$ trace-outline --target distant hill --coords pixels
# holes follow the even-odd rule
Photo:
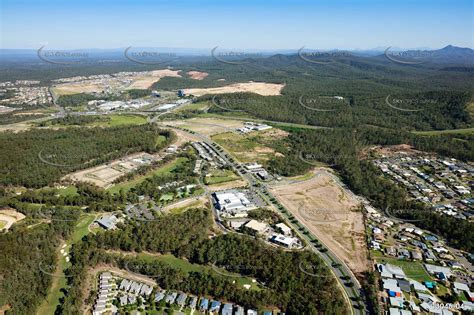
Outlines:
[[[386,52],[389,56],[396,60],[399,60],[403,62],[418,62],[437,63],[460,64],[465,64],[474,65],[474,50],[469,48],[465,48],[449,45],[445,47],[437,50],[414,50],[398,51],[391,49]],[[379,56],[380,58],[387,57],[384,52],[384,54]]]

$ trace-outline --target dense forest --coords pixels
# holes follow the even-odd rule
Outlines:
[[[120,157],[129,152],[145,151],[151,153],[156,152],[167,145],[172,140],[170,131],[161,130],[148,125],[108,128],[72,128],[56,130],[33,130],[17,133],[0,133],[0,162],[2,166],[0,170],[0,185],[12,185],[30,187],[42,187],[56,182],[63,176],[73,171],[101,164]],[[165,136],[167,140],[157,144],[156,138],[160,136]]]
[[[80,214],[80,209],[73,212],[57,210],[51,212],[51,222],[47,224],[41,224],[32,228],[28,228],[24,225],[14,228],[8,233],[0,233],[0,246],[1,250],[0,261],[0,305],[9,305],[11,309],[7,314],[34,314],[36,309],[46,296],[56,265],[57,248],[60,243],[60,239],[67,238],[72,231]]]
[[[262,242],[253,238],[231,234],[223,235],[209,239],[208,235],[212,222],[209,211],[204,209],[193,209],[178,215],[164,216],[153,222],[133,222],[122,225],[120,230],[87,236],[84,241],[73,248],[73,265],[69,271],[71,288],[61,309],[63,314],[76,313],[86,297],[82,296],[82,286],[86,269],[100,263],[106,263],[122,267],[133,266],[133,270],[139,270],[155,279],[163,288],[181,290],[199,295],[210,295],[217,298],[233,301],[249,307],[263,307],[269,305],[274,305],[284,310],[289,314],[341,314],[345,308],[343,300],[335,281],[324,264],[313,252],[289,252],[269,247]],[[239,271],[244,275],[254,277],[260,282],[265,284],[265,289],[261,291],[249,291],[236,288],[227,277],[216,274],[184,273],[159,263],[136,259],[125,258],[115,255],[108,255],[103,251],[110,249],[139,252],[146,251],[156,253],[169,253],[199,264],[221,266],[240,266]],[[313,270],[321,275],[321,277],[310,276],[293,266],[307,264],[313,266]]]

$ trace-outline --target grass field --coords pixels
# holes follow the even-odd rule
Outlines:
[[[242,135],[229,132],[225,132],[212,136],[211,138],[228,151],[238,160],[243,163],[254,162],[262,163],[275,156],[275,150],[266,145],[272,141],[264,137],[264,131],[257,134],[252,134]]]
[[[48,190],[48,192],[52,191],[64,197],[77,195],[77,188],[74,186],[69,186],[65,188],[48,188],[50,187],[43,188],[40,190],[47,192]]]
[[[146,117],[141,116],[137,115],[112,115],[108,116],[111,120],[104,122],[98,122],[89,124],[90,126],[94,126],[113,127],[127,125],[138,125],[143,124],[147,122]]]
[[[413,131],[413,133],[420,135],[430,135],[449,134],[474,134],[474,128],[466,128],[464,129],[456,129],[446,130],[426,131]]]
[[[61,289],[67,286],[66,278],[64,275],[64,270],[71,265],[69,264],[62,255],[58,254],[59,259],[57,268],[52,279],[52,284],[46,299],[38,309],[36,314],[54,315],[56,309],[60,302],[60,299],[63,295]],[[95,215],[91,214],[85,214],[80,217],[76,226],[70,238],[66,243],[67,247],[65,247],[66,251],[73,244],[81,240],[85,235],[89,234],[88,227],[95,219]]]
[[[187,159],[183,157],[180,157],[165,165],[144,175],[135,178],[129,181],[123,182],[115,185],[108,189],[108,191],[114,194],[119,193],[121,189],[127,191],[139,184],[144,180],[149,177],[156,175],[163,175],[172,172],[178,166],[187,161]]]
[[[236,273],[231,273],[221,268],[214,267],[203,265],[193,264],[183,259],[178,258],[172,255],[153,255],[145,253],[141,253],[136,256],[147,261],[153,261],[157,260],[173,267],[173,268],[177,268],[187,273],[192,272],[210,272],[215,274],[224,275],[228,275],[229,279],[234,279],[237,285],[241,287],[244,285],[251,285],[250,290],[262,290],[256,283],[252,282],[251,278],[242,276]]]
[[[376,259],[378,263],[389,263],[401,267],[405,273],[407,277],[421,282],[426,281],[431,281],[433,280],[429,275],[424,268],[421,263],[412,261],[399,260],[395,258],[387,257],[377,257]]]
[[[239,178],[233,171],[229,170],[215,170],[210,173],[211,176],[206,176],[204,182],[205,180],[205,184],[211,185],[213,184],[217,184],[231,181],[239,179]]]
[[[190,110],[196,110],[203,111],[211,106],[211,103],[207,101],[206,102],[190,103],[184,105],[177,109],[176,112],[180,112]]]

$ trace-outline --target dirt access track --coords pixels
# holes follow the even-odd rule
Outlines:
[[[269,188],[270,190],[279,201],[304,225],[339,258],[345,262],[354,273],[364,272],[368,269],[367,250],[365,238],[365,231],[362,212],[355,211],[360,202],[354,196],[343,189],[327,169],[319,168],[314,171],[314,175],[311,179],[289,184],[282,183]]]
[[[229,93],[246,92],[250,92],[265,96],[277,95],[281,95],[281,91],[285,85],[283,84],[272,83],[258,82],[249,82],[247,83],[239,83],[231,84],[226,86],[211,88],[193,88],[184,90],[185,94],[189,95],[200,96],[207,94],[220,94]]]

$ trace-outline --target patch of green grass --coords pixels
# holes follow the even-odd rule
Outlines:
[[[41,314],[54,315],[57,307],[60,303],[60,300],[63,295],[61,289],[67,286],[66,278],[64,272],[64,270],[70,266],[70,263],[66,262],[64,255],[60,255],[57,268],[57,272],[55,272],[55,277],[53,277],[53,281],[46,299],[41,306],[37,309],[37,314]],[[89,224],[93,222],[96,216],[92,214],[85,214],[80,217],[76,226],[71,236],[66,243],[68,245],[64,248],[68,252],[71,245],[81,240],[83,236],[87,235],[89,233],[88,228]]]
[[[102,126],[113,127],[125,125],[138,125],[146,123],[146,118],[142,116],[136,115],[111,115],[109,121],[105,122],[100,122],[92,124],[92,125],[97,126],[95,125]]]
[[[2,229],[6,226],[7,222],[5,221],[0,221],[0,231]]]
[[[252,162],[257,162],[262,163],[272,157],[274,154],[273,150],[263,151],[258,152],[257,148],[265,148],[266,146],[259,134],[249,134],[245,135],[237,134],[231,132],[219,133],[221,134],[213,135],[211,138],[229,152],[236,158],[241,162],[245,163]]]
[[[210,173],[211,176],[206,176],[204,182],[208,185],[217,184],[232,181],[239,179],[239,178],[233,171],[229,170],[215,170]]]
[[[203,111],[210,107],[211,106],[210,102],[206,101],[205,102],[189,103],[182,106],[178,109],[177,108],[176,112],[180,112],[190,110],[196,110]]]
[[[445,130],[425,131],[413,131],[412,133],[418,134],[421,135],[426,135],[430,136],[430,135],[449,134],[474,134],[474,128],[466,128],[462,129],[457,129]]]
[[[165,143],[167,140],[167,138],[165,136],[161,135],[159,136],[158,136],[156,140],[156,144],[157,146],[163,144],[161,143]]]
[[[474,101],[471,101],[466,107],[466,111],[469,113],[470,117],[474,119]]]
[[[173,194],[169,193],[165,194],[164,194],[160,197],[160,201],[169,201],[173,200]]]
[[[147,178],[156,175],[162,175],[170,173],[174,170],[180,165],[186,162],[188,158],[180,157],[163,166],[151,171],[145,175],[139,176],[129,181],[123,182],[115,185],[109,188],[108,191],[113,194],[119,193],[121,189],[126,192],[132,188],[139,184]]]
[[[80,217],[80,218],[69,240],[68,239],[68,244],[73,244],[81,240],[84,236],[88,234],[89,232],[88,226],[95,220],[96,216],[93,214],[85,214]]]
[[[407,277],[421,282],[426,281],[434,281],[429,275],[424,268],[421,263],[413,261],[397,260],[399,259],[388,257],[377,257],[376,260],[380,263],[389,263],[393,265],[401,267],[405,273]]]
[[[77,187],[75,186],[68,186],[67,188],[63,189],[59,189],[57,190],[59,194],[59,195],[64,196],[64,197],[77,195]]]
[[[173,267],[173,268],[177,268],[187,273],[192,272],[209,272],[220,275],[228,275],[229,279],[234,280],[237,286],[241,288],[247,284],[251,286],[249,290],[261,290],[257,283],[253,283],[251,278],[242,276],[237,273],[233,273],[229,272],[222,268],[213,267],[204,265],[195,264],[191,263],[186,260],[178,258],[172,255],[152,255],[145,253],[141,253],[136,256],[149,262],[156,260],[160,261]]]

